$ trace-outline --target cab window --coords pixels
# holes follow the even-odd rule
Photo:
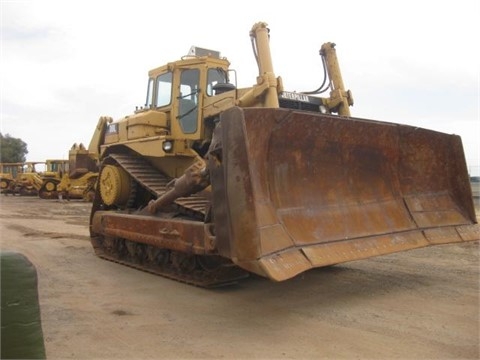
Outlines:
[[[180,84],[178,102],[179,106],[177,119],[178,118],[182,131],[187,134],[191,134],[197,132],[198,102],[199,85],[200,71],[197,69],[188,69],[182,71],[180,78]]]
[[[154,79],[152,78],[150,78],[148,82],[147,91],[147,95],[145,105],[146,108],[148,108],[152,107],[153,103],[153,93]]]
[[[170,104],[171,102],[172,75],[173,73],[169,72],[158,76],[156,82],[156,91],[155,107],[162,107]]]
[[[217,68],[211,68],[208,70],[207,79],[207,88],[206,90],[207,96],[211,96],[215,95],[214,91],[213,89],[216,84],[221,83],[227,83],[228,81],[226,74],[224,70],[220,68],[216,69]]]

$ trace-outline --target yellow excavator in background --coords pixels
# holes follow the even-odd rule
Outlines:
[[[320,51],[326,73],[324,84],[312,92],[288,92],[283,89],[282,79],[274,74],[270,50],[268,25],[260,21],[251,28],[250,35],[259,71],[256,83],[250,88],[240,89],[230,82],[233,77],[228,60],[215,51],[192,47],[187,56],[150,71],[145,106],[115,122],[111,118],[101,117],[88,150],[99,153],[100,169],[90,220],[91,243],[97,255],[106,259],[198,286],[209,287],[229,284],[253,273],[277,281],[289,279],[309,269],[432,245],[476,240],[480,238],[462,143],[460,137],[411,126],[351,117],[349,108],[353,103],[352,93],[345,89],[333,42],[323,44]],[[318,96],[328,90],[329,97]]]

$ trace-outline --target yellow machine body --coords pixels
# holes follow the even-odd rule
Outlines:
[[[82,199],[85,201],[92,202],[93,200],[95,190],[95,186],[98,176],[98,152],[90,152],[82,143],[78,144],[74,143],[69,152],[69,156],[68,165],[69,171],[64,173],[57,186],[56,190],[59,196],[64,197],[67,199]]]
[[[281,78],[275,75],[269,47],[269,29],[265,23],[255,23],[250,32],[259,72],[255,85],[241,90],[230,82],[232,75],[229,61],[212,50],[192,48],[187,56],[150,71],[145,106],[117,121],[101,116],[88,150],[97,153],[100,165],[90,223],[91,240],[97,256],[199,286],[216,286],[230,283],[252,273],[277,281],[286,280],[309,269],[431,245],[476,240],[480,238],[462,143],[460,137],[417,127],[352,117],[349,108],[353,103],[352,93],[344,87],[334,43],[325,43],[320,50],[326,73],[326,85],[313,92],[286,92]],[[316,96],[329,89],[328,97]]]

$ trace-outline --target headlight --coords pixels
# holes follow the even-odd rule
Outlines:
[[[319,108],[320,112],[323,114],[327,114],[328,110],[327,109],[324,105],[320,105]]]
[[[162,149],[166,152],[170,152],[172,150],[173,146],[172,142],[170,141],[164,141],[162,145]]]

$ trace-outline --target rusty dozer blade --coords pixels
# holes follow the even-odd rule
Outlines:
[[[217,246],[221,254],[230,258],[242,268],[277,281],[288,279],[308,269],[431,245],[476,240],[480,238],[462,144],[460,137],[410,126],[355,118],[348,118],[281,109],[251,108],[247,109],[233,108],[223,114],[215,136],[219,144],[210,161]]]

